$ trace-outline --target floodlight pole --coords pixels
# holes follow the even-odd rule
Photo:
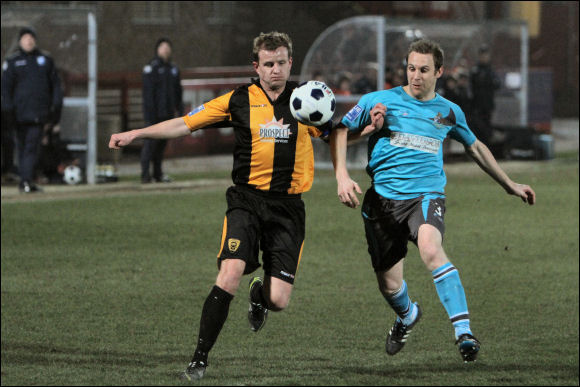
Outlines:
[[[97,27],[95,15],[90,11],[88,14],[88,117],[87,140],[87,153],[86,176],[88,184],[96,184],[96,152],[97,148],[96,139],[97,141],[96,124],[97,119],[96,108],[97,80]]]
[[[385,66],[385,17],[381,16],[377,18],[377,67],[377,90],[384,90]]]
[[[529,43],[528,28],[526,23],[522,23],[520,31],[521,37],[521,67],[522,75],[521,73],[520,104],[520,126],[528,126],[528,64],[529,66],[528,57],[528,45]]]

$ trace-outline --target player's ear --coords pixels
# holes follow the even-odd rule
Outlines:
[[[436,69],[435,76],[436,78],[440,78],[442,75],[444,71],[444,69],[442,65],[437,71]]]
[[[254,61],[253,60],[252,64],[255,71],[258,72],[258,68],[259,66],[258,62]]]

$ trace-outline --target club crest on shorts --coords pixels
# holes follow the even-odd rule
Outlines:
[[[235,253],[238,249],[241,243],[239,239],[231,238],[229,238],[228,241],[228,247],[231,253]]]

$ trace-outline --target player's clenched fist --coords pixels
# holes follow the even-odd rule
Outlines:
[[[386,106],[381,103],[377,103],[370,111],[371,121],[373,125],[378,130],[379,130],[383,127],[384,123],[384,118],[386,114],[387,108]]]
[[[109,148],[114,149],[120,149],[120,148],[129,144],[133,141],[134,137],[132,134],[132,130],[128,132],[118,133],[112,135],[109,144]]]
[[[371,124],[367,125],[363,130],[361,134],[363,136],[371,133],[382,128],[384,124],[384,118],[386,114],[387,107],[381,103],[378,103],[370,110],[369,114],[371,119]]]

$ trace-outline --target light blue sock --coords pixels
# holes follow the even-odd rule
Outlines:
[[[408,295],[407,289],[407,285],[404,280],[401,288],[397,292],[387,295],[383,294],[385,298],[397,315],[399,319],[403,321],[403,324],[407,325],[411,324],[414,320],[417,314],[417,309],[416,305],[412,303]]]
[[[456,339],[461,335],[467,333],[471,334],[469,316],[465,294],[457,269],[450,263],[448,263],[432,271],[433,278],[438,295],[455,329],[455,335]]]

